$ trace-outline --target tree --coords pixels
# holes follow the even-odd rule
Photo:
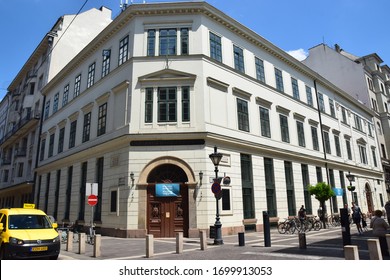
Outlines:
[[[320,202],[320,205],[322,209],[322,214],[320,218],[323,222],[323,227],[326,228],[325,219],[324,219],[326,215],[326,209],[325,202],[332,197],[336,195],[335,194],[331,187],[326,183],[324,182],[319,182],[315,185],[313,185],[309,186],[308,190],[310,194],[310,195],[314,195],[316,199]]]

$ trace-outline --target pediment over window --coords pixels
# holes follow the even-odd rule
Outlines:
[[[361,145],[366,145],[367,143],[364,138],[360,137],[362,138],[357,139],[356,142]]]
[[[176,83],[182,84],[193,85],[196,79],[196,75],[195,75],[188,73],[170,69],[163,69],[163,70],[152,73],[139,77],[138,81],[140,82],[142,86],[159,85],[165,85],[167,84],[172,85],[173,83],[178,84]]]

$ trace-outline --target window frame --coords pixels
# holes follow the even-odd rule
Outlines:
[[[244,50],[241,48],[235,45],[233,45],[233,49],[234,65],[234,69],[235,69],[240,72],[245,73],[244,53]]]
[[[210,52],[210,57],[213,59],[217,60],[217,61],[222,63],[222,41],[221,37],[210,31],[209,34]]]
[[[237,112],[238,129],[241,131],[249,132],[250,131],[249,120],[249,112],[248,101],[240,98],[236,98]]]

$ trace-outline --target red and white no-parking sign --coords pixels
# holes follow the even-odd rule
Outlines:
[[[87,200],[89,205],[91,206],[95,206],[96,205],[98,201],[98,197],[96,195],[92,194],[88,196],[88,200]]]

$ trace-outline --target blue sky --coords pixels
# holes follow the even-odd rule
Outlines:
[[[299,54],[307,52],[309,48],[324,43],[332,47],[337,43],[346,51],[358,56],[362,56],[376,52],[386,64],[390,65],[390,47],[389,24],[390,0],[376,0],[372,1],[360,0],[329,0],[325,1],[305,0],[281,0],[277,1],[261,0],[208,0],[207,2],[254,31],[283,50],[288,51],[300,50]],[[115,17],[119,12],[120,0],[0,0],[0,34],[2,39],[0,45],[0,51],[3,55],[0,65],[0,99],[4,96],[7,88],[38,44],[60,16],[67,14],[76,14],[85,3],[83,10],[105,6],[112,10]],[[142,3],[144,0],[134,0],[133,3]],[[146,0],[148,4],[156,0]]]

